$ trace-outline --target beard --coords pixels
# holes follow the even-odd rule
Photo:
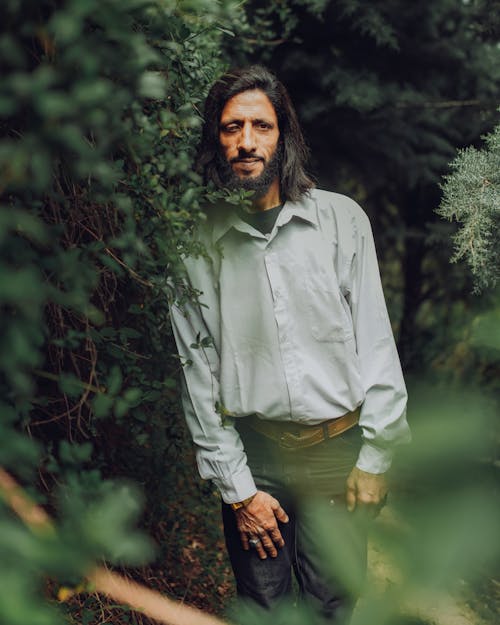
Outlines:
[[[229,163],[220,151],[217,155],[217,170],[221,181],[224,186],[232,190],[245,190],[254,192],[253,198],[257,199],[265,195],[273,182],[279,176],[280,172],[282,157],[282,148],[280,143],[268,163],[264,163],[263,171],[257,176],[241,177],[234,173],[230,161]],[[240,152],[238,158],[254,157],[256,155]]]

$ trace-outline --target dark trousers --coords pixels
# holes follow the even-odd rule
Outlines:
[[[223,515],[225,539],[236,581],[238,596],[242,599],[253,602],[269,610],[292,596],[292,571],[297,580],[300,599],[312,605],[320,623],[347,623],[353,608],[366,568],[366,528],[363,523],[358,523],[355,514],[346,512],[345,503],[345,481],[356,461],[361,442],[359,428],[355,427],[339,436],[303,450],[280,450],[278,444],[255,432],[243,424],[237,426],[244,443],[249,465],[258,488],[269,493],[278,499],[289,516],[289,523],[279,525],[285,544],[276,557],[260,560],[255,550],[243,551],[234,513],[228,505],[223,504]]]

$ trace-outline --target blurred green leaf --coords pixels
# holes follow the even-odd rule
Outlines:
[[[500,307],[497,307],[492,310],[484,314],[479,316],[474,320],[472,340],[474,345],[481,347],[486,347],[490,349],[500,351]],[[498,356],[500,359],[500,352]]]
[[[138,405],[143,395],[141,388],[130,388],[125,391],[123,396],[124,400],[132,407]]]
[[[121,370],[118,366],[114,366],[111,370],[110,374],[107,380],[107,391],[109,395],[113,396],[117,395],[120,390],[122,386],[123,379]]]
[[[82,394],[82,393],[85,388],[85,384],[78,378],[74,374],[68,373],[61,373],[59,377],[58,383],[60,388],[62,392],[70,397],[77,397]]]
[[[114,398],[104,394],[100,393],[95,396],[92,402],[92,406],[93,412],[96,418],[102,418],[107,416],[110,412],[114,402]]]
[[[161,99],[165,97],[166,83],[165,79],[159,73],[153,72],[147,72],[141,77],[140,88],[140,94],[144,97],[148,98]]]
[[[88,442],[80,445],[72,444],[64,440],[60,442],[59,451],[59,455],[62,462],[66,464],[78,466],[90,460],[92,452],[92,444]]]

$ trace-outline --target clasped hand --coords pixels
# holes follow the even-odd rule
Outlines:
[[[278,521],[288,523],[288,516],[277,499],[263,491],[257,491],[256,495],[248,505],[235,511],[238,529],[244,550],[250,550],[249,540],[255,538],[260,540],[254,547],[261,559],[266,559],[268,555],[274,558],[278,553],[277,549],[283,547],[285,543],[278,526]]]
[[[248,505],[235,511],[238,529],[244,550],[250,550],[250,540],[256,539],[255,548],[261,559],[266,559],[268,555],[274,558],[278,553],[278,548],[282,548],[285,544],[277,522],[288,523],[288,516],[277,499],[263,491],[257,491],[256,495]],[[355,467],[351,472],[347,480],[346,497],[347,511],[352,512],[356,509],[362,509],[373,517],[377,514],[384,502],[387,491],[386,479],[384,474],[377,475],[365,472]]]

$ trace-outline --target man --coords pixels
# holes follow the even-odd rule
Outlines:
[[[197,460],[201,477],[213,480],[222,494],[225,537],[240,595],[268,609],[291,593],[291,569],[295,571],[301,593],[330,622],[344,620],[352,609],[355,591],[323,567],[318,515],[310,500],[318,496],[341,515],[355,517],[360,511],[375,512],[385,500],[386,478],[394,446],[409,438],[405,416],[406,391],[381,288],[374,245],[368,219],[356,203],[342,195],[316,190],[304,169],[307,151],[292,104],[283,85],[266,68],[255,66],[226,73],[213,86],[206,100],[205,119],[198,160],[207,184],[253,192],[250,211],[230,205],[210,208],[199,235],[207,254],[186,260],[188,286],[200,292],[199,303],[171,307],[173,327],[180,355],[185,359],[183,405],[197,451]],[[364,536],[345,537],[362,568],[366,549]]]

